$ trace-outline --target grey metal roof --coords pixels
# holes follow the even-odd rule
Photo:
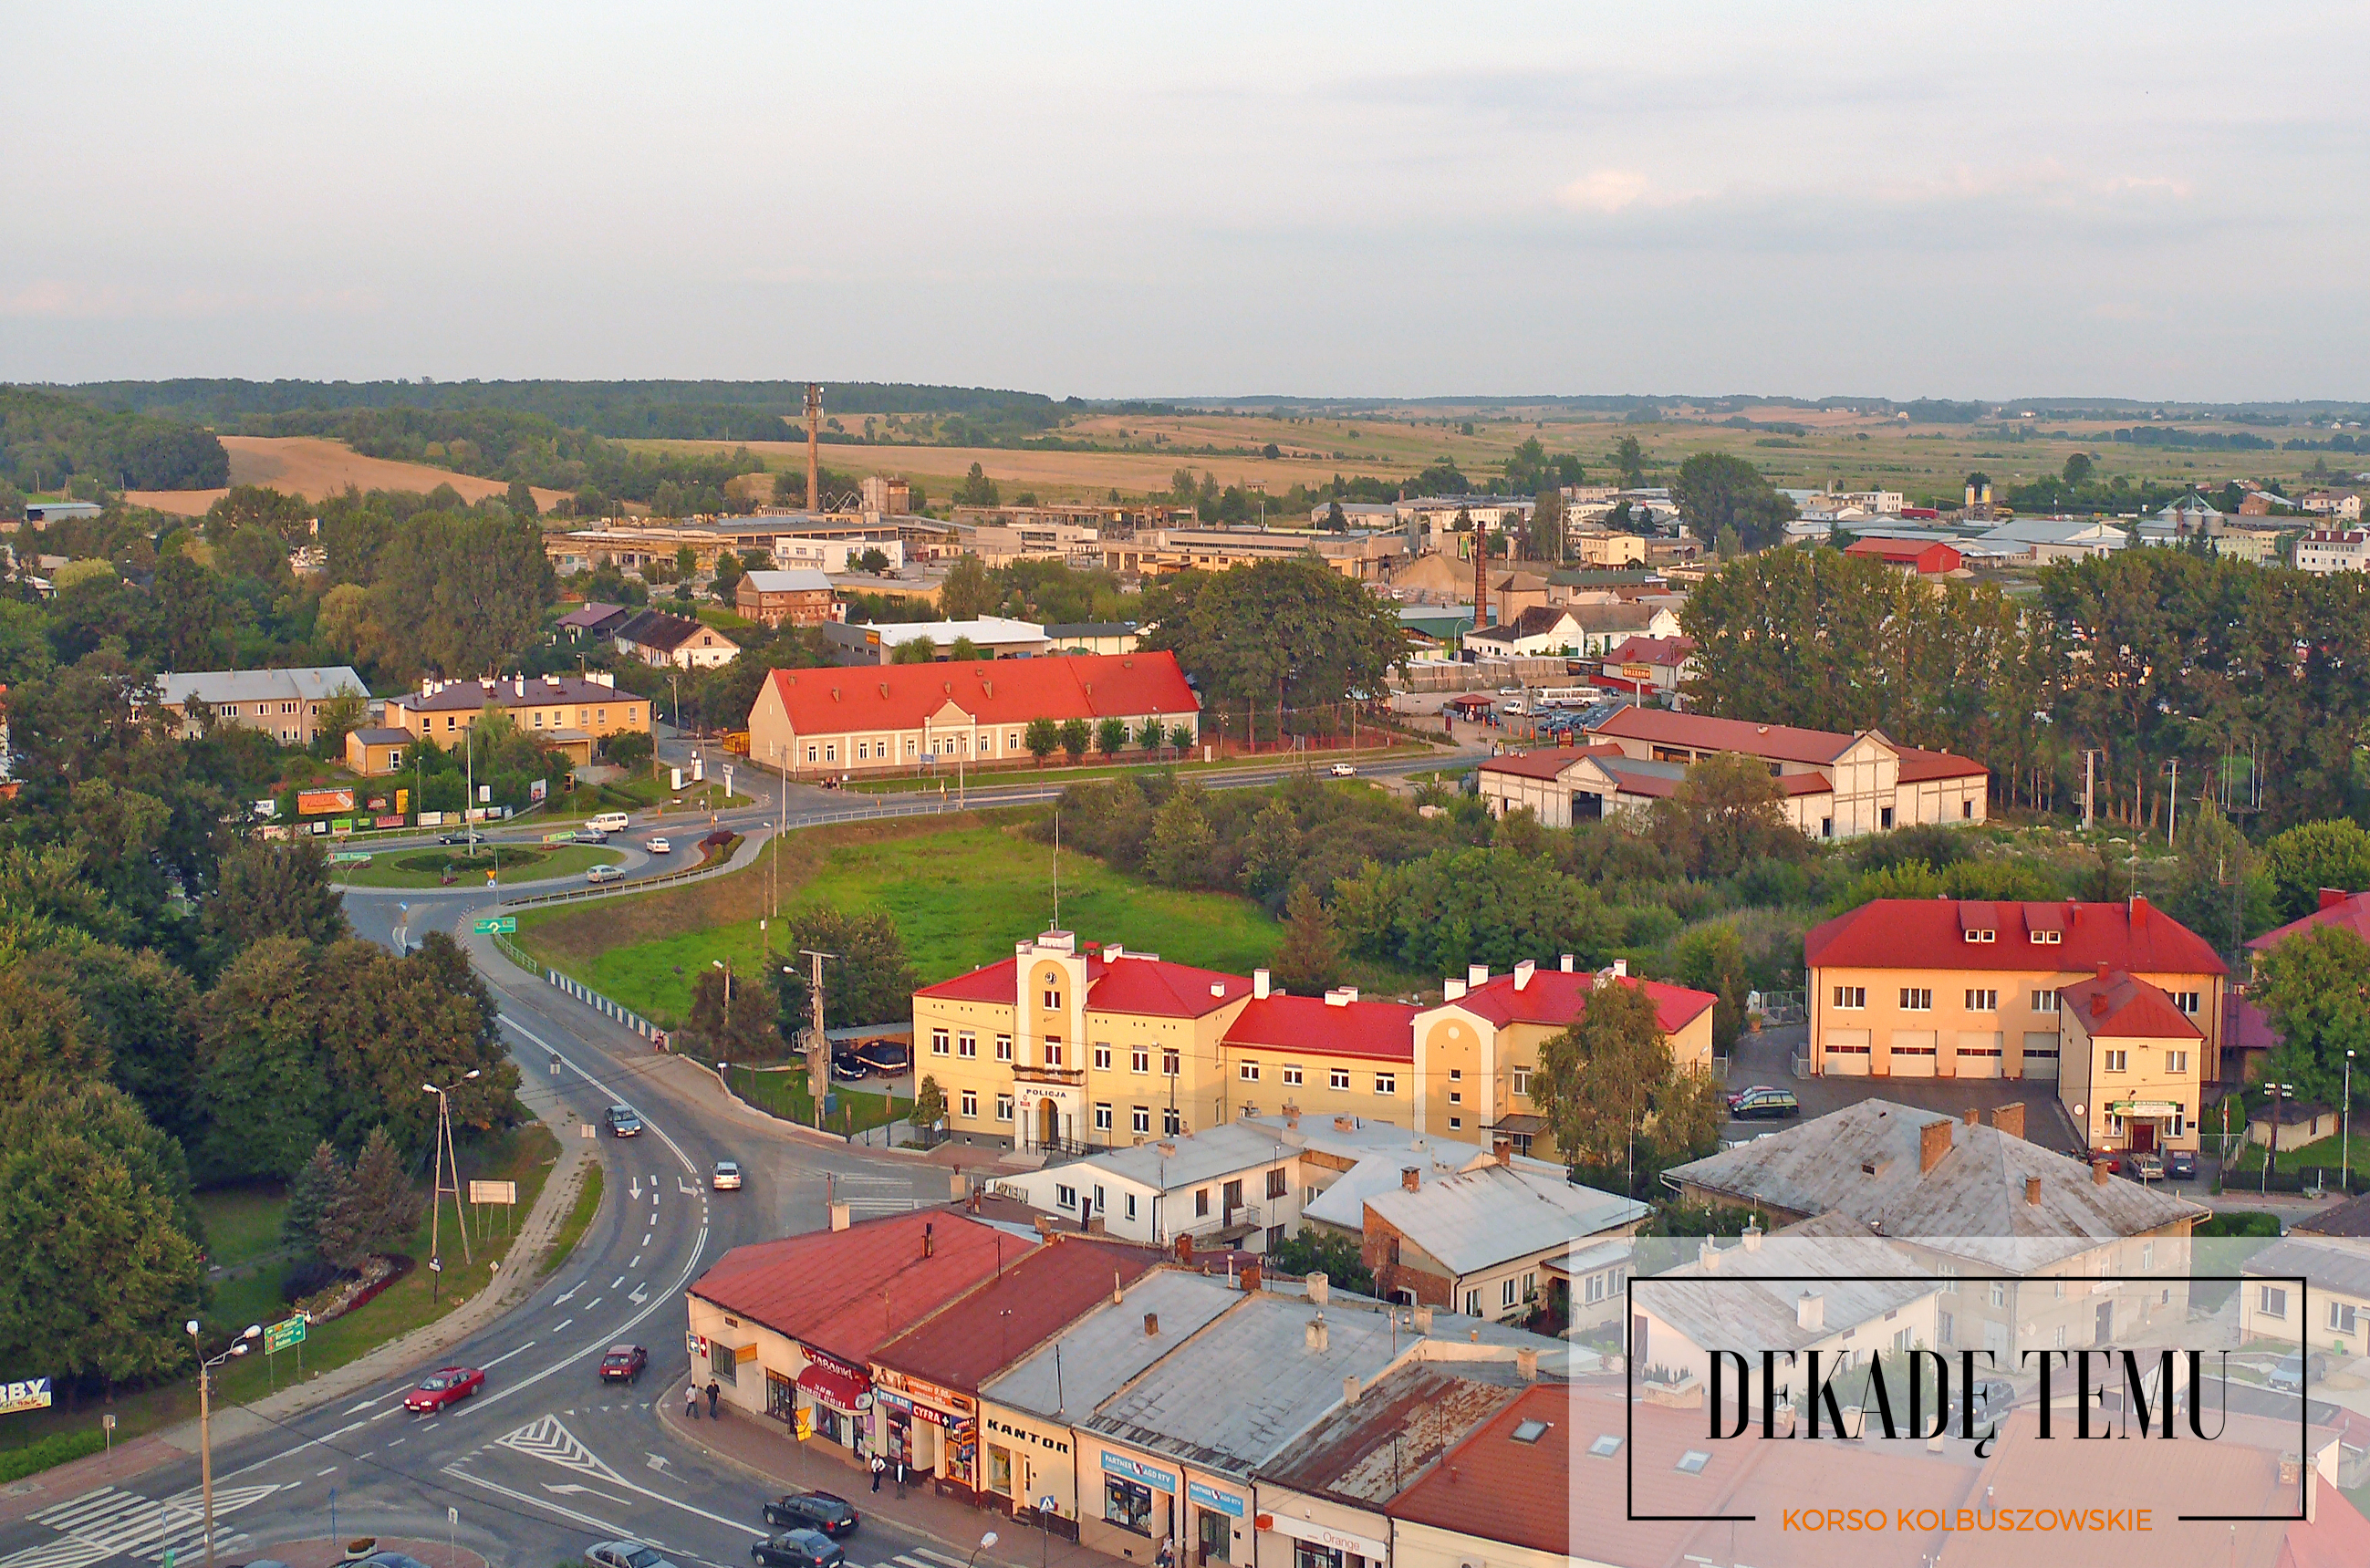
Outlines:
[[[1999,1130],[1880,1099],[1870,1100],[1664,1172],[1666,1183],[1692,1183],[1731,1199],[1812,1216],[1839,1213],[1892,1238],[1915,1238],[1940,1250],[2025,1269],[2088,1251],[2104,1239],[2140,1234],[2207,1214],[2202,1206],[2121,1178],[2097,1182],[2087,1164]],[[1951,1146],[1929,1171],[1920,1170],[1921,1129],[1939,1121],[1951,1124]],[[2027,1202],[2027,1179],[2040,1179],[2040,1202]]]
[[[1274,1165],[1296,1153],[1295,1147],[1265,1128],[1228,1123],[1193,1134],[1102,1153],[1062,1169],[1067,1171],[1087,1167],[1156,1191],[1173,1191],[1216,1178]]]
[[[349,689],[355,695],[368,697],[368,687],[350,665],[231,671],[190,672],[159,675],[157,682],[162,702],[178,707],[193,696],[211,707],[234,702],[277,700],[325,700]]]
[[[1555,1178],[1493,1164],[1423,1183],[1416,1193],[1394,1186],[1368,1198],[1365,1205],[1410,1241],[1461,1276],[1624,1227],[1645,1217],[1651,1211],[1644,1203]]]
[[[1776,1350],[1799,1350],[1872,1322],[1937,1290],[1940,1278],[1897,1281],[1870,1276],[1927,1275],[1931,1272],[1905,1251],[1866,1234],[1838,1234],[1816,1224],[1773,1232],[1754,1247],[1736,1246],[1662,1274],[1646,1274],[1643,1260],[1628,1288],[1634,1309],[1651,1313],[1700,1346],[1746,1344]],[[1798,1303],[1806,1292],[1822,1297],[1822,1324],[1814,1330],[1802,1328]]]
[[[763,569],[747,571],[743,577],[756,593],[771,593],[831,591],[832,583],[828,576],[819,570],[811,568],[779,570]]]
[[[980,1389],[981,1399],[1049,1417],[1065,1412],[1075,1416],[1089,1412],[1242,1297],[1225,1279],[1166,1267],[1146,1274],[1127,1289],[1122,1300],[1102,1305],[1065,1331],[1053,1344],[1047,1345]],[[1158,1334],[1145,1334],[1145,1314],[1157,1316]]]
[[[2356,1239],[2284,1239],[2256,1253],[2240,1266],[2243,1274],[2258,1277],[2303,1276],[2315,1287],[2359,1297],[2370,1297],[2370,1248]]]
[[[365,744],[408,744],[414,738],[410,732],[400,728],[368,726],[355,729],[351,733]]]
[[[1138,628],[1137,623],[1130,621],[1101,621],[1094,622],[1047,624],[1041,628],[1048,638],[1118,637],[1135,632]]]

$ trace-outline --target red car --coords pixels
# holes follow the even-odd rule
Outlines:
[[[404,1406],[409,1412],[423,1413],[438,1412],[479,1391],[486,1381],[482,1368],[453,1366],[442,1369],[427,1378],[405,1398]]]
[[[598,1368],[599,1378],[605,1381],[636,1382],[647,1365],[648,1352],[643,1346],[629,1344],[616,1344],[608,1348]]]

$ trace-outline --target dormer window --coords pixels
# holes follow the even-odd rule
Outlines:
[[[1963,933],[1965,941],[1972,943],[1990,943],[1996,940],[1996,930],[1970,928]]]
[[[2054,945],[2061,942],[2063,934],[2060,930],[2049,929],[2045,930],[2035,930],[2031,933],[2031,939],[2033,943],[2043,945]]]

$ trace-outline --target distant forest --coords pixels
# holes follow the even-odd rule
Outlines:
[[[21,388],[0,387],[0,490],[33,491],[62,487],[72,474],[93,476],[109,488],[151,490],[218,488],[227,484],[228,456],[218,438],[205,431],[141,412],[107,410],[73,398]]]

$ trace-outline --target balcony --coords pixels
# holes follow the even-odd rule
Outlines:
[[[1052,1067],[1016,1063],[1010,1066],[1015,1082],[1071,1087],[1083,1087],[1087,1073],[1085,1067]]]
[[[1224,1244],[1232,1244],[1264,1228],[1262,1210],[1257,1204],[1238,1204],[1212,1215],[1195,1218],[1190,1224],[1178,1228],[1177,1233],[1191,1235],[1198,1239],[1209,1239]]]

